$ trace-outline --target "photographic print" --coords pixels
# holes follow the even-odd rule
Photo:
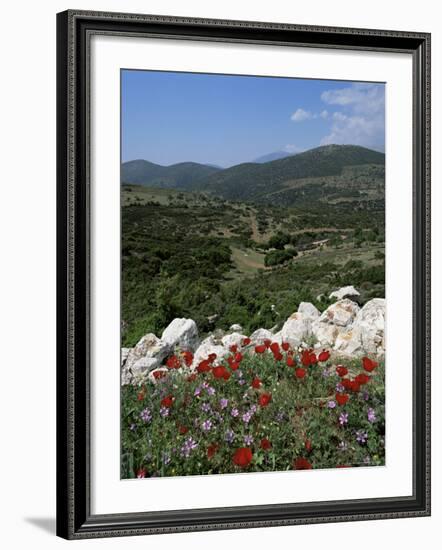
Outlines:
[[[124,69],[121,73],[121,479],[216,474],[383,466],[385,462],[385,310],[385,85],[380,83],[138,70]]]

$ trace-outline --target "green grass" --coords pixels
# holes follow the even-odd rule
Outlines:
[[[286,351],[278,361],[268,350],[262,355],[250,355],[245,351],[238,370],[231,370],[224,360],[224,364],[230,379],[216,378],[212,370],[190,377],[177,371],[172,371],[155,385],[148,381],[141,387],[126,386],[122,388],[122,478],[132,478],[141,468],[145,476],[172,476],[288,470],[296,468],[297,459],[305,459],[314,469],[335,468],[339,466],[375,466],[384,464],[384,408],[385,396],[383,363],[376,368],[368,384],[349,394],[349,401],[343,406],[336,403],[336,385],[340,380],[335,369],[336,360],[305,367],[305,378],[297,378],[295,368],[286,365]],[[233,459],[237,448],[248,447],[252,453],[251,463],[242,467],[234,464]],[[351,379],[363,370],[360,361],[350,361],[340,358],[338,363],[347,365]],[[190,437],[196,445],[187,455],[183,450]],[[368,416],[369,409],[373,409],[377,420],[371,423]],[[169,407],[162,407],[163,399],[170,396],[172,403]],[[368,439],[362,443],[357,440],[358,433],[365,433]],[[261,442],[265,438],[271,443],[269,449],[262,449]],[[342,412],[348,414],[347,421],[341,425],[339,420]],[[267,404],[259,400],[264,393],[271,397]],[[252,381],[259,378],[260,388],[252,388]],[[253,410],[248,423],[242,417]],[[300,357],[294,353],[297,365],[302,367]]]

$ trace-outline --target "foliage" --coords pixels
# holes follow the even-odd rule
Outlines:
[[[340,369],[330,360],[328,352],[316,355],[310,350],[291,350],[289,346],[267,343],[252,350],[246,341],[243,349],[231,349],[231,355],[223,360],[213,357],[201,362],[193,375],[187,365],[193,358],[187,353],[175,355],[166,362],[170,368],[164,378],[158,378],[155,383],[147,381],[140,387],[126,386],[122,388],[122,473],[122,478],[228,473],[244,471],[269,471],[305,468],[328,468],[377,465],[384,465],[385,428],[384,411],[384,367],[368,359],[340,362]]]

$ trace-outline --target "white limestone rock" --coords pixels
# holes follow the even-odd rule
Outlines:
[[[182,318],[175,318],[162,333],[161,340],[167,343],[172,348],[178,347],[181,351],[189,351],[194,352],[199,343],[198,329],[194,320]]]

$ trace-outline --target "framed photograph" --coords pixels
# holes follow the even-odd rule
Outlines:
[[[430,515],[430,37],[428,33],[322,27],[68,10],[57,15],[58,336],[57,369],[57,535],[70,539],[423,516]]]

